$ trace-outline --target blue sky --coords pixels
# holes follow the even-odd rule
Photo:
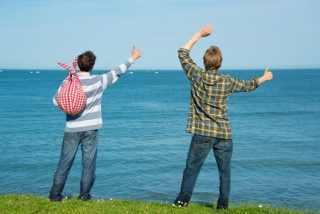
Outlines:
[[[71,0],[67,1],[59,0],[0,0],[0,24],[1,28],[0,41],[0,68],[60,69],[55,62],[60,61],[71,62],[74,57],[86,50],[92,50],[97,56],[96,69],[113,68],[130,56],[131,45],[135,45],[143,52],[143,57],[134,65],[133,69],[180,69],[176,50],[202,26],[209,23],[215,25],[215,30],[212,36],[205,38],[197,43],[191,55],[202,66],[202,56],[207,47],[213,44],[221,48],[224,58],[222,69],[234,69],[263,68],[267,66],[271,68],[311,68],[320,67],[320,30],[319,26],[320,16],[319,10],[320,6],[320,0],[233,0],[225,1],[203,0],[101,0],[83,1]]]

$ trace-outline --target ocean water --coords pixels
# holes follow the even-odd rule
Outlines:
[[[234,146],[232,165],[232,181],[231,200],[234,204],[249,202],[307,209],[320,210],[320,69],[274,70],[274,80],[259,87],[255,92],[232,94],[229,101],[229,118],[232,122]],[[149,71],[145,70],[124,74],[120,80],[105,92],[103,99],[103,113],[104,127],[100,130],[97,165],[97,178],[91,194],[96,198],[116,198],[166,202],[171,203],[179,192],[181,180],[191,136],[185,132],[189,102],[189,84],[182,71]],[[47,196],[52,183],[52,179],[59,157],[64,128],[65,115],[52,105],[52,97],[66,73],[62,71],[5,70],[0,73],[0,194],[34,194]],[[216,201],[218,194],[218,172],[212,152],[207,158],[197,181],[192,201],[208,202]],[[63,193],[77,197],[81,172],[81,152],[79,150]],[[221,71],[243,79],[261,75],[262,71],[250,70],[248,71]],[[103,73],[97,70],[96,74]]]

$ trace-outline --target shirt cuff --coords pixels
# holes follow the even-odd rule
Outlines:
[[[128,59],[129,63],[133,64],[134,61],[131,57]]]
[[[182,51],[190,53],[190,50],[185,48],[180,48],[179,51]]]
[[[254,78],[254,79],[256,83],[256,84],[257,89],[260,85],[258,78]]]

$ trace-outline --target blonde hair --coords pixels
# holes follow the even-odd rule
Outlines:
[[[222,55],[221,51],[218,47],[214,46],[211,46],[211,47],[207,49],[203,57],[203,59],[206,71],[207,70],[218,70],[220,67],[222,63]]]

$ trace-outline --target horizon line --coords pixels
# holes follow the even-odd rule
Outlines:
[[[155,71],[161,71],[165,70],[167,71],[171,71],[184,70],[181,68],[137,68],[133,69],[128,69],[131,71],[148,71],[146,70]],[[11,70],[37,70],[47,71],[52,70],[61,70],[61,68],[1,68],[0,66],[0,71]],[[320,66],[316,67],[277,67],[271,68],[269,67],[270,70],[290,70],[309,69],[320,69]],[[225,70],[263,70],[266,68],[239,68],[241,69],[235,68],[225,68],[221,69],[218,69],[222,71]],[[98,69],[93,69],[93,71],[98,71],[111,70],[113,69],[107,68],[96,68]]]

